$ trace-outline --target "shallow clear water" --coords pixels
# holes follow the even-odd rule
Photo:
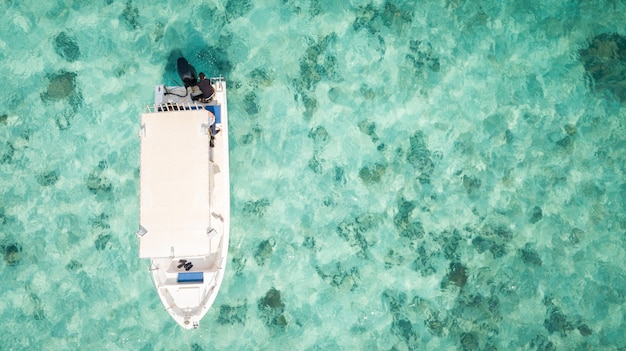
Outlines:
[[[215,349],[308,350],[474,350],[614,350],[626,348],[626,165],[624,59],[598,69],[597,58],[620,56],[620,40],[602,40],[594,51],[587,50],[595,37],[607,33],[625,34],[626,3],[618,1],[350,1],[234,0],[219,2],[101,0],[93,2],[1,1],[0,46],[2,89],[0,96],[0,271],[1,349],[211,350]],[[232,227],[229,266],[220,294],[198,331],[183,331],[164,311],[149,278],[147,262],[138,259],[138,120],[144,106],[151,102],[154,84],[175,82],[171,59],[181,53],[208,75],[224,75],[229,82],[232,206]]]

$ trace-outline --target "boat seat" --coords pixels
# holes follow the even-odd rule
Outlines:
[[[218,131],[217,128],[217,124],[221,124],[221,109],[220,105],[207,105],[206,104],[205,109],[211,112],[215,116],[215,120],[213,124],[211,126],[211,131],[212,135],[217,135]]]
[[[179,272],[177,282],[180,283],[203,283],[203,279],[204,277],[203,272]]]
[[[215,117],[215,123],[217,124],[221,124],[221,106],[219,105],[207,105],[206,104],[205,109],[213,113]]]

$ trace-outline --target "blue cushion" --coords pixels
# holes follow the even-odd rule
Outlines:
[[[221,106],[219,105],[208,105],[204,107],[215,115],[216,120],[216,124],[219,123],[221,123]]]
[[[178,273],[178,280],[176,280],[180,283],[202,283],[203,281],[203,272],[182,272]]]

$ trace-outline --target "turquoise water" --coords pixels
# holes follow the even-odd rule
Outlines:
[[[0,91],[0,281],[0,349],[7,350],[480,350],[620,350],[626,348],[626,76],[625,1],[354,1],[232,0],[225,2],[160,1],[4,1],[0,5],[5,20],[0,23]],[[175,82],[171,58],[183,53],[198,70],[228,78],[229,94],[232,221],[229,266],[220,294],[198,330],[184,332],[165,312],[150,281],[147,262],[138,259],[138,123],[143,107],[152,101],[154,84]]]

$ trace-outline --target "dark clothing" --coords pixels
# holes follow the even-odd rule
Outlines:
[[[209,79],[203,79],[197,84],[201,91],[202,91],[202,94],[201,98],[204,99],[212,99],[214,94],[214,89],[212,85],[211,84]]]
[[[185,87],[189,87],[195,85],[197,81],[196,78],[196,72],[194,67],[184,58],[180,57],[177,61],[177,68],[179,76],[184,83]]]

